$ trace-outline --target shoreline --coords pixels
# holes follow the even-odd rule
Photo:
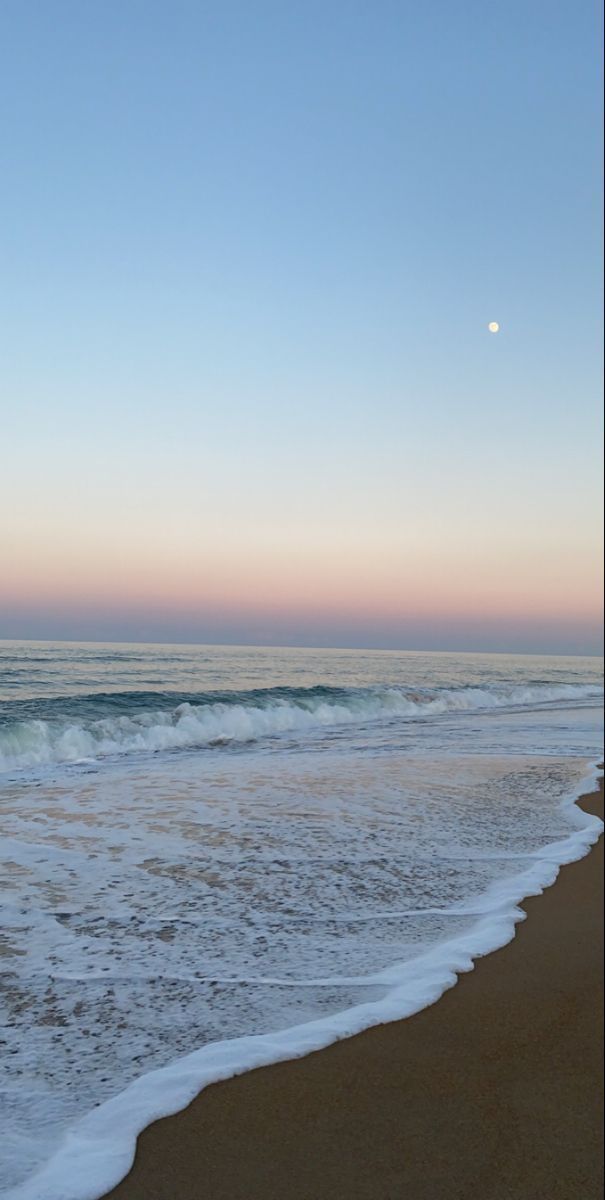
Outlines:
[[[302,1058],[273,1064],[209,1086],[183,1111],[155,1122],[140,1133],[133,1170],[106,1196],[106,1200],[239,1200],[279,1200],[286,1194],[300,1200],[324,1200],[341,1196],[347,1200],[436,1200],[454,1197],[487,1200],[591,1200],[601,1195],[602,964],[598,959],[602,934],[602,880],[603,838],[583,858],[562,867],[555,884],[520,905],[530,919],[518,925],[513,941],[485,956],[433,1005],[401,1021],[375,1027]],[[598,790],[580,797],[576,803],[586,811],[603,816],[603,779]]]

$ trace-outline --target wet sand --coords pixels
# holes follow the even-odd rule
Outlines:
[[[256,1070],[206,1089],[184,1112],[155,1123],[140,1135],[134,1169],[110,1195],[112,1200],[421,1200],[595,1200],[602,1193],[603,903],[603,839],[583,861],[563,867],[555,886],[523,905],[528,915],[511,944],[483,959],[432,1007],[404,1021],[379,1027],[303,1059]],[[582,804],[602,816],[603,787]]]

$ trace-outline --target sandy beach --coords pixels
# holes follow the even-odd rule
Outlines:
[[[301,1200],[371,1200],[480,1198],[487,1200],[591,1200],[601,1195],[603,839],[584,860],[564,867],[554,887],[523,904],[528,916],[511,944],[484,959],[434,1006],[404,1021],[376,1028],[301,1060],[260,1069],[206,1089],[184,1112],[151,1125],[140,1137],[133,1170],[110,1195],[112,1200],[276,1200],[289,1196]],[[583,799],[583,807],[602,816],[603,790]]]

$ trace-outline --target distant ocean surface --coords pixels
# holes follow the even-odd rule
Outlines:
[[[521,898],[553,883],[560,864],[585,854],[602,826],[572,802],[593,783],[602,753],[602,661],[589,658],[0,642],[0,798],[2,817],[2,1076],[0,1090],[0,1187],[15,1200],[94,1200],[128,1171],[138,1130],[158,1116],[184,1106],[204,1084],[256,1065],[292,1057],[379,1022],[407,1015],[433,1002],[475,958],[511,939]]]

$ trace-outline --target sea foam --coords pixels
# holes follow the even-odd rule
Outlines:
[[[55,1155],[37,1174],[7,1193],[7,1200],[96,1200],[119,1182],[131,1167],[138,1133],[156,1119],[181,1110],[206,1086],[258,1067],[303,1056],[376,1025],[405,1018],[436,1002],[443,992],[454,985],[459,974],[473,970],[474,960],[505,945],[514,935],[516,924],[526,916],[518,904],[527,896],[538,895],[556,879],[560,866],[583,857],[602,832],[602,821],[576,807],[576,796],[594,789],[599,772],[595,765],[586,773],[564,805],[568,819],[575,828],[569,836],[530,855],[530,866],[491,888],[489,911],[482,914],[467,933],[438,945],[409,962],[393,965],[365,981],[384,986],[384,994],[378,999],[274,1033],[235,1038],[210,1044],[138,1079],[127,1088],[86,1115],[68,1132]]]

